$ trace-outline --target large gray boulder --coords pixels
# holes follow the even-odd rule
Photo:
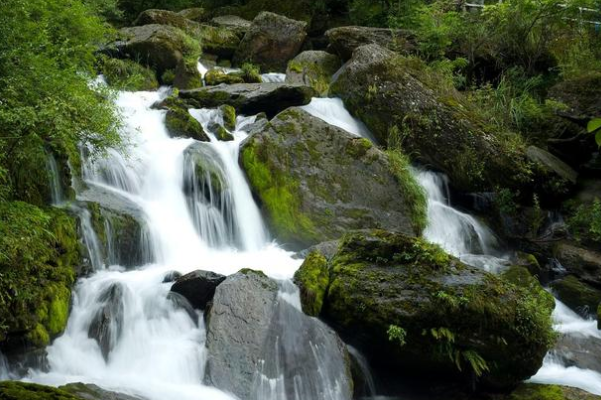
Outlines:
[[[252,22],[238,16],[232,15],[224,15],[222,16],[218,16],[212,19],[210,23],[215,26],[227,29],[232,31],[242,39],[246,33],[250,29]]]
[[[425,196],[409,169],[396,154],[388,154],[373,146],[369,140],[355,136],[341,129],[328,124],[299,108],[291,108],[281,113],[268,124],[263,131],[252,136],[244,143],[241,152],[241,162],[249,179],[251,187],[258,198],[274,235],[282,242],[296,248],[304,248],[323,241],[336,239],[349,229],[382,228],[397,230],[410,235],[419,235],[425,223]]]
[[[541,366],[544,356],[553,345],[554,337],[551,315],[554,304],[553,297],[539,285],[526,287],[517,286],[503,278],[464,264],[439,248],[420,239],[385,231],[366,231],[347,234],[341,241],[336,255],[329,261],[324,257],[311,256],[301,267],[295,279],[302,289],[317,287],[314,273],[302,273],[305,268],[320,271],[314,264],[326,264],[329,272],[326,276],[325,291],[313,290],[314,297],[306,297],[305,301],[316,301],[320,296],[323,304],[320,315],[332,324],[348,343],[360,349],[371,362],[371,366],[406,379],[410,377],[426,378],[429,383],[450,378],[457,382],[478,376],[477,382],[499,389],[508,389],[535,374]],[[302,304],[309,309],[318,309],[310,305]]]
[[[403,54],[414,52],[417,44],[414,35],[409,31],[397,29],[377,28],[357,26],[345,26],[335,28],[328,30],[325,34],[329,42],[328,51],[337,55],[345,61],[349,60],[356,49],[364,45],[375,44],[393,51],[399,52]]]
[[[249,62],[259,65],[264,72],[285,72],[288,61],[298,54],[307,36],[305,22],[296,21],[270,12],[261,12],[254,20],[241,42],[234,56],[234,62],[238,64]]]
[[[596,286],[601,288],[601,252],[582,247],[572,242],[564,240],[556,244],[553,250],[553,255],[568,272],[578,277],[578,279],[591,285]]]
[[[335,55],[322,51],[304,51],[288,63],[286,74],[286,82],[294,84],[301,84],[312,87],[319,95],[327,95],[332,77],[341,66],[341,60]]]
[[[207,346],[209,354],[205,382],[233,394],[242,399],[256,400],[281,397],[314,399],[325,398],[327,393],[339,393],[339,398],[350,399],[352,395],[352,385],[346,348],[336,334],[320,321],[306,316],[278,295],[278,285],[262,273],[249,270],[242,270],[228,278],[218,286],[207,319]],[[304,383],[299,387],[298,382]]]
[[[242,84],[221,85],[186,91],[180,91],[179,98],[190,107],[197,108],[214,108],[226,104],[233,106],[239,114],[253,115],[264,112],[271,117],[289,107],[309,104],[314,94],[314,90],[306,86],[281,83],[240,83]]]

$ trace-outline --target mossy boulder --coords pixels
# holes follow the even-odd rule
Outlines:
[[[322,51],[304,51],[288,63],[286,74],[286,82],[311,86],[321,96],[327,95],[331,78],[342,65],[341,60],[335,55]]]
[[[302,308],[305,314],[312,316],[319,316],[323,305],[323,302],[329,282],[329,276],[328,261],[325,256],[318,252],[311,252],[304,261],[302,265],[294,276],[294,281],[300,290]]]
[[[195,8],[190,8],[179,11],[178,14],[183,17],[196,22],[205,22],[209,17],[210,13],[204,8],[197,7]]]
[[[57,209],[42,209],[23,202],[2,202],[0,206],[0,347],[5,352],[17,352],[25,348],[44,347],[65,329],[68,317],[71,293],[71,288],[75,280],[76,273],[82,261],[82,250],[78,240],[76,219],[64,211]]]
[[[416,160],[445,172],[457,188],[469,191],[490,190],[496,187],[519,189],[528,194],[533,190],[532,163],[527,159],[524,147],[509,139],[496,130],[487,128],[478,117],[478,112],[454,89],[446,87],[420,62],[402,57],[377,45],[368,45],[357,48],[349,62],[343,67],[330,87],[330,93],[342,98],[347,108],[364,122],[381,143],[393,145],[400,143],[407,153],[415,156]]]
[[[140,13],[136,20],[131,24],[134,26],[141,26],[154,24],[171,26],[182,30],[189,33],[195,33],[199,28],[199,24],[191,19],[187,18],[181,14],[172,11],[156,9],[149,9]]]
[[[586,248],[572,241],[562,240],[555,244],[553,248],[552,254],[561,264],[567,271],[575,276],[580,280],[592,286],[601,287],[601,252]]]
[[[224,105],[219,107],[220,112],[221,110],[223,121],[223,126],[228,130],[233,132],[236,128],[236,111],[234,107],[228,105]]]
[[[555,385],[531,384],[522,384],[508,396],[502,398],[508,400],[597,400],[601,399],[601,396],[597,396],[579,389],[570,387]]]
[[[216,68],[208,71],[205,75],[205,82],[207,86],[213,86],[223,84],[229,84],[244,83],[244,79],[240,75],[233,73],[228,73],[224,72],[222,68]]]
[[[369,140],[354,136],[341,129],[328,124],[299,108],[291,108],[281,113],[267,124],[264,130],[251,136],[243,145],[241,152],[241,163],[249,179],[251,187],[260,201],[262,209],[276,238],[294,248],[304,248],[323,241],[336,239],[349,229],[375,228],[379,227],[401,231],[411,235],[419,235],[425,224],[425,194],[416,182],[408,164],[403,164],[403,160],[379,150]]]
[[[197,120],[189,113],[188,108],[184,103],[175,98],[171,98],[163,102],[160,107],[167,110],[165,118],[165,124],[170,136],[174,137],[191,138],[200,141],[209,142],[210,140],[199,121]]]
[[[203,86],[203,80],[197,66],[197,60],[194,58],[190,59],[182,58],[179,61],[177,66],[173,72],[173,79],[171,83],[174,87],[184,90],[199,88]],[[162,83],[168,84],[168,82],[164,82]]]
[[[328,30],[325,34],[329,42],[328,51],[339,56],[342,60],[346,61],[350,59],[356,49],[364,45],[373,44],[404,54],[416,52],[417,46],[415,35],[409,31],[397,29],[378,28],[358,26],[343,26]]]
[[[248,62],[259,65],[263,71],[272,72],[285,71],[288,62],[298,54],[307,36],[305,22],[296,21],[270,12],[261,12],[254,20],[241,42],[234,56],[234,62],[239,65]]]
[[[97,262],[107,265],[119,265],[125,267],[137,267],[154,261],[149,249],[150,233],[143,213],[136,204],[123,197],[98,187],[90,187],[89,189],[79,194],[78,199],[83,207],[87,209],[90,215],[90,222],[97,236],[100,254],[94,255],[100,258]]]
[[[429,381],[449,379],[458,382],[457,376],[476,378],[479,384],[496,389],[507,389],[535,374],[541,366],[544,356],[552,346],[555,338],[551,322],[552,303],[537,290],[514,285],[503,278],[462,263],[439,248],[420,239],[383,231],[349,233],[342,239],[337,253],[330,262],[330,279],[321,315],[333,324],[346,341],[362,350],[369,357],[373,367],[393,371],[400,376],[424,377]]]
[[[251,21],[245,19],[235,15],[223,15],[213,18],[210,22],[212,25],[232,31],[242,39],[251,26]]]
[[[582,281],[577,277],[573,275],[569,275],[551,283],[551,287],[559,299],[572,309],[576,311],[580,314],[587,317],[595,315],[598,306],[601,301],[601,290]]]
[[[308,104],[315,93],[311,87],[281,83],[245,83],[243,84],[223,85],[208,87],[192,90],[179,92],[179,99],[190,108],[214,108],[226,104],[234,107],[238,113],[246,115],[253,115],[264,112],[271,118],[288,107],[299,106]]]
[[[120,29],[119,34],[122,39],[116,43],[117,53],[118,58],[127,58],[139,61],[142,64],[151,68],[156,71],[158,77],[168,70],[175,70],[181,60],[184,56],[197,58],[200,54],[200,45],[198,41],[188,36],[185,32],[178,28],[167,25],[152,24],[150,25],[138,26]]]
[[[232,141],[234,140],[234,136],[221,124],[215,122],[208,124],[208,130],[214,134],[216,138],[220,141]]]

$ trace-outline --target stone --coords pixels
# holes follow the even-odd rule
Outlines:
[[[216,289],[226,278],[225,276],[208,271],[204,271],[198,270],[179,277],[175,282],[171,288],[171,292],[178,293],[187,299],[194,308],[204,310],[212,299]]]
[[[357,26],[345,26],[335,28],[328,30],[325,34],[329,42],[328,51],[337,55],[345,61],[349,60],[356,49],[364,45],[374,44],[402,54],[407,54],[415,52],[417,48],[417,42],[414,34],[406,30],[397,29],[377,28]]]

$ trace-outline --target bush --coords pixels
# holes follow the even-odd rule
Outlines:
[[[587,243],[592,243],[601,244],[601,200],[597,198],[590,204],[583,204],[575,208],[568,220],[568,225],[575,239]]]
[[[124,60],[112,58],[103,55],[98,58],[98,66],[99,72],[103,74],[108,84],[117,89],[122,90],[134,91],[151,90],[157,89],[159,85],[154,72],[151,70],[131,60]]]

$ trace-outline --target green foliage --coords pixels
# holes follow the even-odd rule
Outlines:
[[[260,73],[260,67],[251,63],[243,63],[241,69],[242,77],[246,83],[261,83],[262,79]]]
[[[97,152],[120,143],[118,116],[112,101],[111,93],[102,88],[90,89],[90,79],[94,75],[95,53],[98,45],[109,39],[111,32],[101,20],[93,14],[92,8],[78,0],[5,0],[0,6],[0,70],[0,169],[0,177],[6,184],[2,196],[7,199],[23,199],[41,205],[45,199],[40,187],[40,182],[46,174],[31,171],[45,171],[45,159],[42,155],[49,151],[64,159],[69,158],[76,171],[78,167],[79,145],[90,146]]]
[[[172,11],[179,11],[188,8],[192,8],[204,5],[204,1],[200,0],[171,0],[167,1],[161,0],[117,0],[119,8],[122,10],[124,20],[131,23],[141,12],[150,9],[160,9]]]
[[[396,325],[390,324],[387,331],[389,341],[393,341],[397,342],[400,346],[404,346],[406,343],[405,339],[406,339],[407,332],[402,328]]]
[[[57,388],[30,383],[14,381],[5,381],[0,383],[0,399],[5,400],[81,400],[81,398]]]
[[[0,328],[0,341],[10,332],[28,332],[27,337],[33,345],[46,345],[51,337],[61,332],[66,325],[70,298],[70,287],[74,280],[74,269],[80,261],[79,248],[75,220],[59,210],[44,210],[22,202],[1,202],[0,207]]]
[[[159,85],[154,72],[151,70],[131,60],[122,60],[101,55],[98,59],[98,66],[99,72],[105,76],[108,84],[117,89],[122,90],[134,91],[151,90],[157,89]]]
[[[412,172],[409,158],[399,150],[391,149],[386,151],[388,158],[391,171],[399,184],[403,195],[406,199],[410,209],[410,216],[412,221],[413,227],[416,232],[421,232],[425,229],[427,222],[427,198],[424,190],[415,177],[414,173]]]
[[[601,200],[597,198],[590,204],[581,204],[576,208],[568,219],[568,225],[572,234],[578,241],[587,242],[601,243]]]
[[[592,134],[595,135],[595,139],[598,146],[601,148],[601,118],[595,118],[588,122],[587,127],[587,131]]]

